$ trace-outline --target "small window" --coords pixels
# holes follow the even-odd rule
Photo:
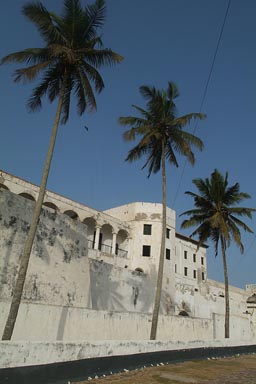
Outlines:
[[[151,246],[145,245],[143,245],[143,247],[142,256],[146,257],[150,257],[151,251]]]
[[[143,234],[146,235],[151,235],[152,225],[148,224],[144,224]]]
[[[170,249],[167,248],[166,251],[166,259],[169,260],[170,260]]]
[[[184,276],[188,276],[188,268],[186,267],[184,267]]]
[[[193,261],[195,264],[196,260],[196,254],[194,252],[193,257]]]
[[[206,273],[202,272],[202,279],[204,282],[205,278],[205,274]]]
[[[177,265],[176,263],[174,267],[175,273],[177,273]]]
[[[184,259],[187,259],[187,251],[184,251]]]
[[[197,271],[195,270],[194,269],[193,274],[194,279],[196,279],[197,275]]]
[[[166,238],[168,238],[169,240],[170,236],[170,229],[168,228],[166,228]]]
[[[204,265],[204,257],[201,257],[201,265]]]

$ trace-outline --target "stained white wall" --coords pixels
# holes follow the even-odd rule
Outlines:
[[[136,340],[128,341],[114,341],[74,342],[4,342],[0,343],[0,368],[5,368],[9,367],[34,365],[58,362],[79,360],[89,358],[93,358],[144,353],[162,351],[201,348],[243,346],[254,344],[250,341],[241,341],[239,342],[226,339],[210,341],[198,340],[191,342],[180,342],[168,340],[156,341],[140,341]]]
[[[132,268],[125,261],[121,262],[116,256],[110,255],[111,263],[98,251],[92,250],[88,252],[87,241],[87,226],[78,220],[74,220],[49,208],[43,209],[33,249],[23,296],[23,303],[15,335],[18,339],[29,338],[48,337],[52,340],[76,337],[76,330],[84,323],[84,337],[103,338],[147,338],[153,302],[155,289],[158,252],[153,252],[151,259],[145,257],[145,269],[149,266],[146,275],[133,271],[141,255],[137,255],[138,244],[146,241],[143,231],[144,223],[152,223],[152,234],[147,240],[153,248],[160,243],[161,223],[161,204],[136,203],[131,205],[131,211],[126,207],[120,217],[129,211],[129,219],[134,218],[129,224],[119,221],[120,225],[131,230],[130,244],[133,244],[129,254],[134,254],[130,260]],[[168,225],[171,231],[170,243],[171,251],[171,260],[166,260],[162,294],[161,313],[168,315],[159,319],[159,337],[196,339],[203,329],[206,338],[221,337],[224,333],[223,317],[224,311],[223,284],[211,281],[202,282],[180,278],[174,274],[173,264],[175,260],[175,214],[169,209],[168,218]],[[17,273],[20,255],[25,239],[33,208],[34,202],[0,188],[0,333],[4,326],[10,302],[11,292]],[[230,293],[232,338],[255,338],[255,323],[249,313],[245,315],[247,292],[231,286]],[[189,319],[169,315],[178,313],[183,309],[190,315]],[[38,335],[38,322],[43,324]],[[181,249],[188,240],[182,240]],[[106,333],[106,337],[101,333],[100,329]],[[197,245],[191,248],[192,253]]]

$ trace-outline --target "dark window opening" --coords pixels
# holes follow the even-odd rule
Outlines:
[[[202,272],[202,280],[205,280],[205,274],[206,273]]]
[[[194,269],[193,274],[194,279],[196,279],[197,275],[197,271],[195,270]]]
[[[143,245],[143,247],[142,256],[146,257],[150,257],[151,251],[151,246],[145,245]]]
[[[170,260],[170,249],[167,248],[166,251],[166,259],[169,260]]]
[[[187,317],[190,315],[185,311],[183,310],[179,312],[179,316],[183,316]]]
[[[188,274],[188,268],[186,267],[184,267],[184,276],[187,276]]]
[[[193,262],[196,262],[196,254],[194,252],[193,257]]]
[[[204,265],[204,257],[201,257],[201,265]]]
[[[102,241],[103,235],[104,234],[100,233],[99,238],[98,250],[100,250],[101,252],[102,246]]]
[[[170,229],[168,228],[166,228],[166,238],[168,238],[169,240],[170,236]]]
[[[146,235],[151,235],[152,225],[148,224],[144,224],[143,234]]]
[[[184,259],[187,259],[187,251],[184,251]]]

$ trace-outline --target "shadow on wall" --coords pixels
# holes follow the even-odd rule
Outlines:
[[[80,259],[88,254],[86,238],[86,226],[80,222],[72,220],[65,215],[59,214],[53,209],[45,206],[42,210],[32,251],[33,263],[30,260],[28,275],[26,279],[23,296],[27,300],[34,300],[41,301],[47,298],[46,290],[48,293],[48,299],[51,290],[53,296],[53,288],[57,287],[56,295],[63,290],[61,286],[66,273],[68,279],[68,271],[65,265],[70,264],[72,260]],[[0,297],[10,299],[12,290],[17,274],[20,256],[25,243],[34,206],[34,202],[21,196],[14,194],[7,190],[0,189],[0,286]],[[58,279],[54,279],[54,273],[58,274]],[[66,295],[64,288],[63,294]]]
[[[125,299],[122,293],[123,289],[122,284],[123,283],[121,279],[118,279],[118,270],[112,265],[108,264],[95,260],[90,260],[89,267],[90,265],[90,289],[91,301],[92,309],[98,310],[121,311],[126,311],[128,310],[125,305]]]
[[[97,310],[135,312],[148,313],[152,312],[155,295],[155,289],[157,277],[155,266],[154,268],[152,265],[150,273],[145,274],[135,271],[131,271],[124,269],[102,262],[95,260],[90,260],[90,292],[92,309]],[[171,314],[172,310],[172,306],[169,293],[163,291],[160,311],[164,314]]]

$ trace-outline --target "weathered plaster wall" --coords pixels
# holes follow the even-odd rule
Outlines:
[[[129,223],[131,230],[132,242],[131,240],[129,249],[130,259],[130,269],[142,269],[150,278],[152,282],[156,282],[158,266],[159,264],[160,248],[162,233],[162,204],[156,203],[137,202],[110,209],[105,212]],[[163,303],[164,313],[174,314],[175,288],[174,264],[175,256],[175,212],[167,207],[167,227],[169,230],[169,238],[166,237],[166,247],[170,252],[170,260],[165,259],[164,265],[163,290]],[[150,246],[150,256],[143,256],[143,246]],[[151,235],[144,234],[144,225],[151,225]]]
[[[14,339],[72,340],[89,339],[125,338],[148,339],[151,317],[148,313],[152,311],[152,307],[156,278],[156,266],[152,265],[147,274],[136,272],[122,266],[107,263],[100,259],[98,250],[96,259],[88,258],[87,237],[87,226],[49,208],[43,208],[33,249],[24,291],[23,301],[14,333]],[[201,284],[196,288],[187,284],[178,284],[175,290],[175,297],[171,297],[173,290],[169,288],[176,280],[166,267],[163,287],[161,311],[165,314],[173,314],[173,303],[186,310],[193,319],[174,316],[160,316],[158,338],[164,338],[190,340],[201,338],[209,339],[223,335],[223,297],[218,294],[224,287],[219,283]],[[0,333],[4,326],[10,302],[11,292],[17,272],[20,254],[25,240],[34,204],[34,202],[0,188]],[[231,303],[232,325],[235,330],[234,337],[248,339],[256,336],[249,316],[241,313],[246,307],[242,289],[232,289],[231,294]],[[138,221],[141,230],[143,230],[143,222]],[[184,301],[186,308],[182,307]],[[155,219],[157,224],[160,219]]]
[[[32,340],[50,341],[61,340],[67,341],[96,340],[148,340],[149,338],[152,315],[132,312],[124,312],[98,311],[75,307],[50,306],[30,303],[23,303],[21,306],[16,327],[13,336],[13,341]],[[157,337],[163,340],[181,340],[185,341],[201,339],[204,340],[212,339],[213,333],[213,329],[212,320],[206,319],[196,319],[174,316],[160,316]],[[1,305],[1,320],[6,317],[8,309],[7,303]]]
[[[154,282],[151,277],[97,260],[89,259],[86,238],[86,226],[77,220],[73,220],[66,216],[44,207],[42,213],[33,248],[24,291],[23,300],[46,304],[81,307],[104,310],[131,311],[148,312],[152,306],[154,291]],[[18,262],[25,240],[33,208],[34,202],[5,190],[0,190],[0,229],[1,233],[0,242],[0,297],[2,301],[9,301],[13,284],[17,274]]]
[[[113,341],[77,342],[0,342],[0,368],[45,364],[57,362],[80,360],[82,359],[135,354],[161,351],[182,350],[186,349],[203,348],[225,347],[253,345],[252,341],[241,341],[239,342],[227,339],[219,340],[214,340],[203,341],[199,339],[191,342],[180,342],[167,340],[155,341],[140,341],[136,340],[128,341]]]
[[[54,211],[49,208],[43,208],[33,247],[24,289],[23,299],[43,303],[62,305],[79,305],[90,306],[90,299],[88,293],[90,285],[90,275],[88,265],[86,233],[86,226]],[[14,282],[17,275],[19,260],[27,234],[32,213],[34,202],[5,190],[0,190],[0,296],[1,300],[9,300]]]

